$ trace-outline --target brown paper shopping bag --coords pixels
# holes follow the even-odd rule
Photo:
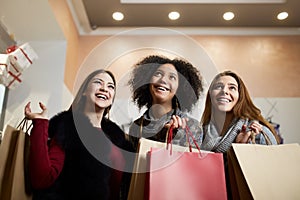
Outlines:
[[[164,143],[155,141],[143,138],[142,137],[139,141],[138,148],[138,152],[137,152],[134,166],[134,170],[132,176],[130,186],[128,197],[128,200],[134,200],[143,199],[144,197],[144,187],[146,179],[147,161],[146,156],[151,147],[164,147],[167,145]]]
[[[27,165],[29,149],[29,139],[28,130],[30,127],[24,118],[21,123],[16,128],[9,125],[6,126],[0,148],[0,199],[11,200],[29,200],[32,198],[31,193],[30,186],[28,178],[27,169]]]
[[[270,199],[274,200],[278,199],[300,199],[300,194],[299,190],[300,186],[300,175],[299,171],[300,167],[300,148],[299,144],[268,145],[250,144],[233,144],[228,153],[228,167],[233,199],[256,199],[261,200]]]

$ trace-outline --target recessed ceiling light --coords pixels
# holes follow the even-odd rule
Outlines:
[[[288,17],[288,13],[286,12],[282,12],[278,14],[277,17],[278,20],[283,20],[287,18]]]
[[[178,12],[174,11],[172,12],[170,12],[168,16],[169,18],[169,19],[173,20],[177,20],[180,16],[180,14]]]
[[[227,20],[228,21],[233,19],[235,15],[234,14],[233,12],[225,12],[223,15],[224,20]]]
[[[124,17],[123,13],[119,12],[114,12],[112,15],[113,19],[117,21],[120,21],[124,19]]]

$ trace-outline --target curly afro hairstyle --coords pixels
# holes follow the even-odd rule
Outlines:
[[[203,87],[202,78],[199,71],[195,68],[192,64],[185,60],[177,58],[173,59],[170,59],[164,56],[158,55],[151,55],[146,57],[139,62],[135,64],[128,84],[130,86],[132,93],[132,98],[133,102],[137,104],[140,110],[144,105],[149,109],[152,105],[152,97],[150,91],[150,81],[153,75],[161,65],[166,64],[172,64],[178,72],[179,79],[179,83],[178,88],[174,97],[172,100],[172,107],[175,108],[178,106],[182,111],[190,111],[194,105],[198,100],[203,91]]]

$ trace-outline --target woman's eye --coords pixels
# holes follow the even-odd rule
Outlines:
[[[94,83],[98,84],[102,84],[102,82],[98,80],[95,80]]]
[[[177,79],[176,76],[171,75],[170,78],[172,80],[176,80]]]
[[[110,85],[107,87],[113,90],[115,89],[115,86],[114,85]]]
[[[237,88],[233,86],[232,86],[228,89],[235,91],[237,90]]]
[[[155,76],[157,77],[162,76],[162,73],[158,71],[154,73],[154,77]]]
[[[217,89],[222,89],[223,87],[223,85],[221,84],[217,84],[212,88]]]

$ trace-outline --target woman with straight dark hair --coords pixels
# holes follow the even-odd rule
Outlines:
[[[30,136],[31,147],[30,148],[30,176],[33,189],[33,200],[44,199],[65,199],[69,200],[84,199],[126,199],[129,186],[130,175],[122,171],[126,166],[126,160],[121,150],[132,151],[130,143],[126,141],[124,132],[113,122],[107,117],[115,96],[116,90],[116,84],[115,79],[112,73],[106,70],[100,69],[89,74],[80,87],[69,109],[60,113],[48,120],[46,116],[47,108],[41,103],[39,103],[42,112],[38,113],[31,113],[30,102],[25,106],[25,118],[33,120],[33,127]]]

